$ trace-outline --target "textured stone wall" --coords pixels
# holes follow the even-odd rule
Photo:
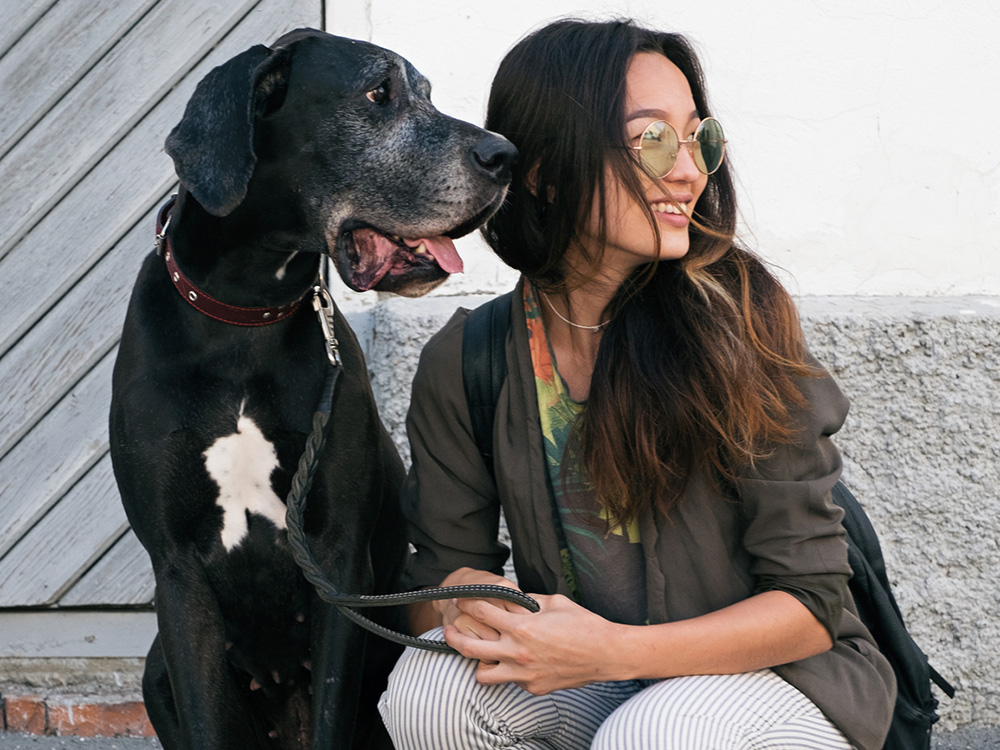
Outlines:
[[[837,441],[845,457],[845,479],[865,506],[881,538],[894,590],[911,632],[935,666],[962,691],[954,701],[945,700],[942,712],[949,726],[1000,724],[1000,451],[997,440],[1000,417],[1000,300],[993,298],[910,299],[906,298],[813,298],[802,302],[803,323],[810,346],[852,400],[852,411]]]
[[[1000,451],[994,437],[1000,428],[1000,298],[807,297],[799,301],[810,349],[831,371],[854,405],[837,442],[845,457],[845,480],[864,504],[882,540],[892,583],[910,630],[936,667],[961,690],[954,702],[944,698],[941,710],[944,728],[1000,725],[1000,502]],[[366,341],[374,390],[385,421],[404,457],[408,457],[404,425],[410,385],[421,346],[459,306],[474,307],[486,297],[441,297],[421,300],[390,299],[352,317],[352,323]]]

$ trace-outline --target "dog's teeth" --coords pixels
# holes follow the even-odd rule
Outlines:
[[[426,244],[425,243],[421,243],[414,251],[415,254],[423,254],[427,252]]]

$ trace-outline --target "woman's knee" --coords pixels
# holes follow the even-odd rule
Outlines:
[[[603,708],[598,701],[588,702],[583,695],[561,695],[535,696],[510,683],[485,686],[476,681],[477,662],[457,655],[406,649],[390,676],[386,690],[379,703],[379,711],[397,750],[439,749],[443,747],[460,747],[469,750],[490,750],[507,747],[583,749],[587,747],[595,727],[587,732],[588,721],[595,710],[602,717],[613,708]]]
[[[456,708],[466,695],[477,687],[475,676],[475,663],[457,655],[407,648],[401,656],[389,677],[387,687],[379,702],[379,712],[397,748],[424,746],[414,739],[418,736],[429,742],[438,742],[445,735],[459,730],[453,725],[462,717]]]
[[[591,750],[689,750],[734,750],[742,746],[733,735],[736,728],[683,700],[676,700],[677,694],[672,691],[654,691],[647,689],[621,706],[607,718],[598,731],[591,746]]]
[[[608,717],[595,737],[592,750],[618,750],[638,748],[645,750],[740,750],[744,748],[769,746],[766,741],[780,735],[788,740],[780,746],[801,748],[824,747],[851,747],[841,734],[808,699],[770,670],[732,675],[707,675],[676,678],[655,683],[624,704]],[[807,731],[799,731],[798,724],[807,719],[812,720]]]

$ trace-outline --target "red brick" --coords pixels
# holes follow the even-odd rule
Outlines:
[[[20,695],[8,695],[3,695],[5,711],[7,730],[11,732],[42,734],[46,731],[46,706],[42,696],[30,694]]]
[[[50,700],[48,707],[48,733],[61,736],[98,737],[150,737],[155,735],[142,701],[128,701],[106,702],[74,699],[71,695]]]

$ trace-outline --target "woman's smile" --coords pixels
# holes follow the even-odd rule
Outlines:
[[[673,196],[673,200],[669,197],[663,197],[651,200],[650,205],[658,222],[680,229],[687,229],[690,222],[690,205],[692,201],[692,196]]]

